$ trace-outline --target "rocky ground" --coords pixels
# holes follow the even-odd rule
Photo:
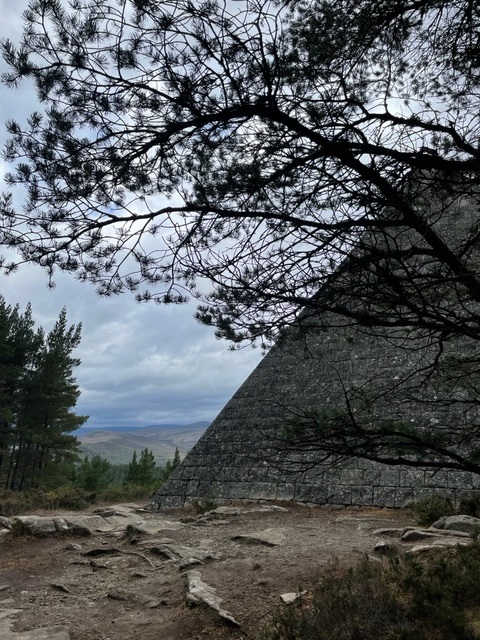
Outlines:
[[[368,554],[376,561],[384,552],[422,552],[438,545],[469,543],[468,533],[434,530],[413,530],[408,512],[399,510],[350,509],[338,510],[287,505],[222,507],[202,517],[188,510],[147,514],[139,505],[127,504],[105,508],[89,514],[47,514],[42,517],[0,518],[0,639],[5,640],[133,640],[194,640],[255,638],[274,606],[289,606],[282,602],[309,588],[309,582],[320,576],[330,562],[353,563]]]

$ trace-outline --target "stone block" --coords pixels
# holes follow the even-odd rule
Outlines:
[[[373,505],[381,507],[395,507],[395,495],[396,489],[393,487],[374,487],[373,498]]]
[[[247,497],[259,500],[274,500],[277,490],[277,486],[275,483],[261,482],[255,482],[248,485],[249,493]]]
[[[465,490],[466,489],[474,489],[474,484],[472,478],[472,474],[467,472],[453,471],[452,470],[448,472],[448,489],[455,489],[457,488]]]
[[[269,467],[266,465],[258,465],[250,467],[244,476],[243,475],[244,479],[250,482],[265,482],[269,474]]]
[[[238,479],[239,471],[240,470],[236,467],[229,466],[225,467],[220,467],[215,475],[215,478],[219,483],[224,482],[234,482]]]
[[[363,471],[363,485],[378,486],[380,483],[380,470],[366,468]]]
[[[414,500],[415,496],[414,489],[413,487],[397,487],[395,491],[395,502],[394,506],[397,508],[403,507]]]
[[[182,481],[187,481],[196,479],[197,475],[197,471],[198,467],[191,465],[186,465],[181,467],[181,470],[180,477]]]
[[[170,494],[166,495],[160,497],[156,500],[157,508],[172,509],[178,508],[182,508],[185,504],[185,500],[184,496],[174,495]]]
[[[329,485],[327,491],[327,500],[328,504],[341,505],[352,505],[352,488],[348,486],[342,485]]]
[[[401,487],[414,487],[412,488],[423,486],[425,485],[425,469],[417,469],[405,468],[400,470],[400,474],[399,485]]]
[[[424,476],[424,486],[434,488],[444,489],[448,487],[448,478],[449,472],[441,470],[435,472],[426,470]]]
[[[237,482],[232,484],[232,492],[231,499],[233,500],[237,499],[242,500],[250,498],[251,494],[251,484],[248,482]]]
[[[373,486],[351,486],[351,504],[360,506],[364,505],[368,506],[373,504]]]
[[[277,484],[277,489],[275,499],[281,501],[289,501],[294,500],[295,494],[295,483],[283,483],[278,485]]]
[[[316,504],[323,504],[327,502],[327,488],[326,486],[310,484],[303,484],[297,483],[295,489],[295,493],[294,500],[300,502],[308,502]]]
[[[364,483],[364,469],[343,469],[341,472],[341,484],[345,485],[356,486],[362,486]]]
[[[336,467],[334,468],[326,469],[323,476],[323,483],[329,485],[337,485],[341,483],[342,471],[340,468]]]
[[[379,482],[380,486],[387,487],[397,487],[400,483],[400,472],[398,468],[388,468],[386,469],[382,469],[380,473],[380,477]]]

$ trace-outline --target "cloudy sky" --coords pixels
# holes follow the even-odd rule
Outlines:
[[[201,326],[193,318],[194,304],[178,307],[165,307],[152,304],[139,304],[126,294],[107,299],[98,297],[91,285],[78,283],[72,276],[58,275],[54,291],[47,288],[45,275],[38,267],[26,266],[10,277],[0,276],[0,292],[9,304],[19,303],[23,309],[30,300],[35,319],[46,331],[51,328],[63,306],[67,308],[70,323],[83,323],[82,342],[76,354],[83,361],[76,373],[82,393],[76,412],[90,416],[87,426],[94,428],[109,426],[125,426],[140,427],[152,424],[186,424],[201,420],[212,420],[260,360],[260,351],[247,348],[239,351],[228,351],[228,343],[215,340],[212,329]],[[36,108],[34,91],[26,85],[15,91],[0,86],[0,143],[5,139],[5,121],[13,117],[20,121]],[[15,40],[21,32],[21,15],[27,6],[27,0],[0,0],[0,36]],[[0,160],[1,180],[8,167]],[[4,62],[0,61],[1,72],[5,70]]]

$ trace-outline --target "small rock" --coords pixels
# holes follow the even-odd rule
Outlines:
[[[196,520],[196,518],[192,516],[186,516],[182,518],[181,517],[180,522],[187,524],[194,523]]]
[[[52,582],[49,584],[55,589],[64,593],[71,594],[72,592],[64,585],[60,583]]]
[[[126,601],[133,603],[138,604],[146,608],[155,608],[160,606],[161,602],[150,596],[133,592],[129,592],[124,590],[112,590],[107,593],[109,598],[117,600],[121,600]]]
[[[385,541],[381,541],[376,543],[373,549],[373,553],[380,555],[393,555],[398,553],[398,549],[394,544],[383,542]]]
[[[281,594],[280,597],[284,603],[288,605],[291,604],[306,594],[305,590],[300,592],[292,592]]]
[[[203,603],[217,612],[221,618],[237,627],[240,626],[230,613],[221,608],[222,599],[217,596],[214,588],[202,581],[200,572],[194,570],[187,572],[187,581],[188,585],[187,598],[187,602],[192,605]]]
[[[109,568],[109,566],[106,562],[98,560],[92,559],[89,563],[92,568],[94,571],[98,569],[105,569]]]
[[[65,520],[66,519],[59,517],[57,517],[53,519],[53,520],[56,530],[60,533],[65,533],[69,531],[69,526]]]
[[[179,569],[182,570],[188,567],[200,564],[204,564],[201,560],[197,558],[192,557],[190,558],[186,558],[181,561],[179,565]]]
[[[2,516],[0,516],[0,527],[2,527],[6,529],[10,529],[12,525],[12,523],[10,519],[6,517]]]
[[[64,548],[65,550],[70,551],[81,551],[82,548],[80,544],[74,543],[68,543]]]

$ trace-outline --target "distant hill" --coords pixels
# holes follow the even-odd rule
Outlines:
[[[114,464],[130,463],[134,450],[138,454],[146,448],[152,451],[158,464],[164,464],[168,459],[173,457],[177,446],[182,457],[194,446],[209,425],[209,422],[198,422],[187,425],[152,425],[141,428],[107,428],[100,430],[84,428],[78,429],[75,434],[81,443],[81,452],[85,455],[92,456],[98,454]]]

